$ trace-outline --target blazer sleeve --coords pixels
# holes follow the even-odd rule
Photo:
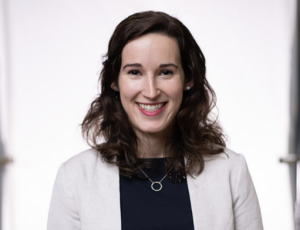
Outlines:
[[[48,219],[47,230],[80,230],[80,220],[77,207],[76,208],[76,203],[67,177],[64,164],[62,164],[58,172],[54,186],[53,191],[50,207]]]
[[[258,200],[254,186],[244,157],[242,154],[239,154],[239,160],[238,167],[236,167],[235,177],[235,181],[233,189],[233,206],[235,226],[235,230],[263,230],[262,218]]]

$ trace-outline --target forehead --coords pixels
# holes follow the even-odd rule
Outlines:
[[[131,41],[127,43],[123,49],[122,54],[122,66],[126,62],[138,62],[157,63],[161,64],[161,62],[174,62],[180,64],[181,61],[180,56],[180,52],[179,47],[177,41],[173,38],[165,35],[159,34],[146,34]]]

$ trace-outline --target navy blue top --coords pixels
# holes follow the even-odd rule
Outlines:
[[[175,230],[194,230],[193,220],[190,199],[186,181],[179,183],[173,183],[167,177],[161,182],[162,186],[161,190],[157,192],[151,189],[151,182],[147,179],[142,179],[135,177],[131,177],[131,178],[120,175],[120,187],[121,209],[122,230],[166,230],[170,229]],[[166,175],[164,158],[149,158],[145,159],[156,163],[155,167],[150,169],[142,168],[145,173],[149,176],[152,181],[159,181]],[[156,189],[160,187],[156,184],[154,187]],[[144,176],[141,171],[140,175]]]

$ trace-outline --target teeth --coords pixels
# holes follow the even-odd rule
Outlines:
[[[162,103],[154,105],[147,105],[139,103],[137,104],[143,109],[149,112],[153,112],[161,108],[162,106],[163,108],[164,103]]]

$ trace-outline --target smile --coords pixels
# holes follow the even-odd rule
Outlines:
[[[140,107],[144,110],[149,112],[153,112],[158,110],[163,107],[166,103],[162,103],[150,105],[148,104],[137,103],[139,107]]]
[[[167,102],[162,102],[164,103],[150,104],[136,103],[140,111],[144,114],[148,116],[155,116],[161,113],[166,107]]]

